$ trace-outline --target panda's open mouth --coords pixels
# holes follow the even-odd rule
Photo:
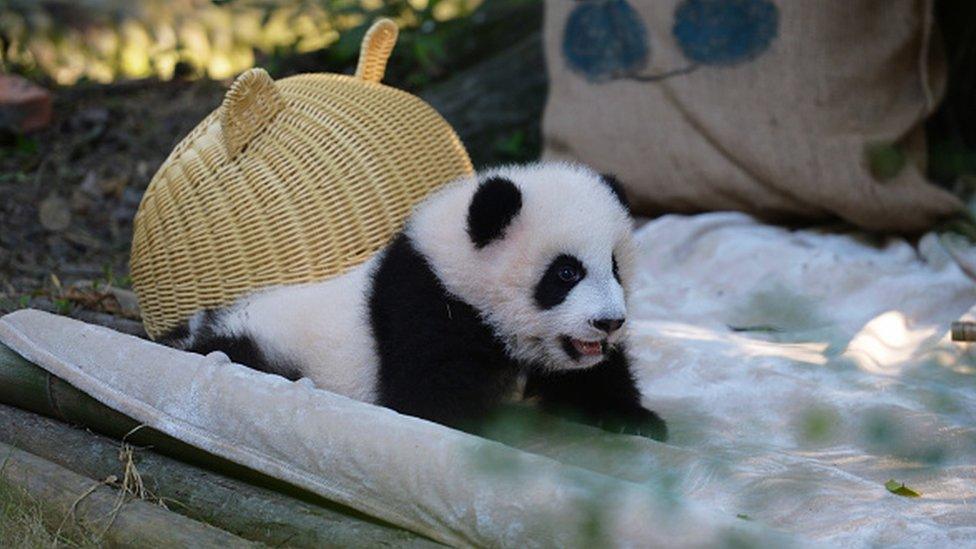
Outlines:
[[[606,344],[606,340],[587,341],[569,337],[570,336],[562,336],[562,342],[563,348],[571,358],[576,359],[585,356],[590,357],[597,356],[601,356],[605,353]]]

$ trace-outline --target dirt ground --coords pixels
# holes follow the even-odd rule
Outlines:
[[[64,312],[81,304],[83,298],[67,290],[72,286],[96,284],[128,288],[128,259],[133,217],[151,177],[176,143],[220,102],[227,84],[205,80],[190,82],[144,82],[76,87],[55,91],[55,118],[50,127],[28,137],[3,136],[0,148],[0,314],[29,305]]]

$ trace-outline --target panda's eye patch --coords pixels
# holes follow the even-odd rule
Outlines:
[[[550,309],[562,303],[576,284],[586,276],[586,270],[579,258],[566,254],[561,254],[552,260],[543,276],[536,285],[534,295],[537,305],[542,309]]]
[[[615,254],[613,255],[612,256],[612,273],[615,279],[616,279],[619,283],[620,279],[619,269]]]

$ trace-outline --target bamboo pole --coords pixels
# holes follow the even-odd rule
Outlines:
[[[424,545],[429,543],[426,538],[381,522],[356,511],[253,470],[201,450],[153,429],[140,426],[138,422],[106,406],[64,381],[25,359],[0,343],[0,404],[5,404],[85,427],[116,439],[125,438],[131,445],[150,447],[162,454],[216,473],[244,481],[249,484],[296,498],[327,511],[330,518],[315,535],[328,540],[330,535],[341,545],[370,543],[371,539],[377,546],[391,543]],[[200,491],[199,505],[201,509],[226,505],[232,506],[235,499],[206,503]],[[303,523],[297,519],[306,510],[296,509],[291,520]],[[313,514],[311,520],[322,520],[326,514]],[[229,517],[224,517],[225,524],[235,524]],[[250,530],[240,532],[261,530],[257,524]]]
[[[54,531],[67,529],[80,530],[113,547],[197,547],[202,548],[251,547],[252,543],[212,526],[200,523],[142,500],[126,498],[104,484],[82,476],[25,451],[0,443],[0,477],[9,484],[22,490],[39,502],[45,524]]]
[[[951,337],[953,341],[964,342],[972,342],[976,341],[976,322],[958,321],[951,324]]]
[[[435,547],[435,543],[402,530],[355,517],[202,469],[141,448],[132,451],[132,463],[147,491],[165,502],[170,509],[191,518],[205,522],[242,537],[273,546],[314,547],[380,546]],[[22,410],[0,404],[0,440],[91,478],[124,477],[126,463],[120,458],[128,458],[131,446]]]

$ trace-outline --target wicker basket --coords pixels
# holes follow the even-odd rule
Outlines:
[[[269,285],[307,282],[332,277],[366,260],[389,240],[416,202],[438,186],[472,172],[471,162],[453,129],[428,105],[414,96],[379,83],[398,32],[395,23],[381,19],[365,35],[356,75],[306,74],[273,81],[263,69],[253,69],[241,75],[230,88],[221,106],[207,117],[176,147],[151,181],[135,218],[130,270],[148,334],[154,338],[177,326],[196,310],[228,304],[246,292]]]

